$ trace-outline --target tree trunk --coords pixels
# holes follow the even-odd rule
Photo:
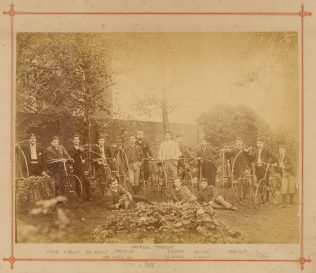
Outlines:
[[[169,130],[169,126],[168,111],[168,105],[166,100],[164,100],[162,104],[162,113],[163,127],[164,131]]]

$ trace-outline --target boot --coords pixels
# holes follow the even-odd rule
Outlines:
[[[290,195],[289,206],[287,206],[291,208],[293,206],[294,200],[294,195],[292,192]]]
[[[285,207],[286,199],[286,194],[282,194],[282,204],[278,207],[280,208],[284,208]]]

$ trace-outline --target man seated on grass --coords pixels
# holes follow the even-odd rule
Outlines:
[[[182,185],[182,182],[180,178],[178,176],[174,181],[174,188],[172,191],[172,197],[174,202],[178,202],[182,204],[186,203],[197,202],[197,196],[191,193],[191,192],[187,187]]]
[[[211,205],[214,209],[221,208],[225,208],[231,210],[237,211],[238,209],[231,204],[225,200],[223,196],[218,194],[216,191],[215,187],[211,185],[208,185],[208,183],[206,179],[202,179],[200,183],[200,188],[197,194],[198,196],[198,201],[201,203],[207,203]]]
[[[127,209],[132,203],[132,201],[141,201],[145,202],[150,203],[145,197],[137,195],[131,195],[125,188],[120,185],[119,184],[116,178],[111,178],[109,187],[110,186],[105,195],[105,205],[107,209],[113,210],[121,208],[123,208]]]

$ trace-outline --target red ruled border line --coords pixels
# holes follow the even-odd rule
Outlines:
[[[300,263],[302,271],[306,262],[311,262],[311,259],[304,258],[304,208],[303,204],[304,196],[304,114],[304,17],[313,15],[305,10],[302,4],[300,12],[39,12],[15,11],[13,3],[8,11],[2,13],[11,17],[10,24],[11,48],[10,59],[11,63],[10,88],[11,94],[10,101],[11,105],[10,118],[11,125],[10,136],[10,155],[11,163],[10,167],[11,189],[11,242],[10,246],[11,254],[10,258],[3,258],[2,261],[8,261],[12,270],[16,261],[33,262],[291,262]],[[302,183],[301,188],[301,199],[302,203],[301,210],[300,254],[301,258],[297,259],[238,259],[105,259],[83,258],[78,259],[62,258],[14,258],[14,229],[15,225],[14,220],[15,213],[14,200],[14,168],[13,164],[14,146],[14,109],[13,105],[15,93],[14,92],[14,21],[13,19],[15,15],[204,15],[257,16],[301,16],[301,140],[301,179]]]
[[[270,259],[266,260],[254,259],[136,259],[113,259],[91,258],[77,258],[79,259],[73,258],[15,258],[14,261],[45,262],[56,262],[60,261],[75,262],[79,261],[86,262],[295,262],[295,263],[299,262],[299,259]],[[2,260],[9,261],[9,259],[5,258]]]
[[[59,11],[53,12],[37,12],[19,11],[15,11],[15,15],[233,15],[256,16],[268,16],[266,15],[273,16],[298,16],[300,12],[57,12]],[[9,14],[9,12],[5,12],[5,14]]]

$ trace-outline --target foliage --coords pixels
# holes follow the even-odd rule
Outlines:
[[[18,33],[17,38],[17,112],[23,112],[39,114],[30,126],[45,129],[45,124],[53,123],[62,136],[64,128],[75,128],[95,115],[102,112],[105,117],[111,112],[111,95],[110,88],[113,83],[111,70],[109,64],[109,49],[104,45],[104,41],[97,38],[96,34],[82,33]],[[81,118],[76,121],[70,118],[74,116]]]
[[[48,239],[55,242],[62,240],[67,233],[67,229],[70,223],[70,222],[66,214],[62,208],[57,205],[61,202],[65,202],[66,198],[61,196],[48,200],[42,200],[37,202],[35,207],[30,211],[30,216],[32,223],[36,222],[38,223],[36,226],[23,223],[19,218],[18,221],[17,238],[19,243],[28,242],[37,243],[44,242]]]
[[[16,191],[16,205],[18,210],[21,211],[25,211],[35,204],[36,200],[34,193],[34,189],[43,185],[48,186],[46,185],[50,185],[53,189],[55,184],[54,179],[48,176],[32,176],[27,178],[17,180]]]
[[[205,135],[206,140],[217,147],[221,146],[225,143],[230,144],[235,141],[237,137],[241,137],[244,141],[246,145],[255,145],[256,139],[259,136],[269,133],[269,127],[267,123],[259,117],[257,115],[253,110],[245,106],[241,105],[235,107],[225,104],[219,105],[212,108],[208,111],[201,114],[197,120],[200,125],[204,127]]]
[[[215,212],[209,205],[203,206],[196,204],[190,204],[164,203],[146,204],[137,204],[135,210],[131,211],[113,211],[113,214],[106,219],[103,225],[96,227],[93,232],[93,237],[96,242],[115,242],[117,239],[122,240],[126,237],[134,238],[138,242],[171,243],[182,243],[186,242],[205,243],[227,243],[248,242],[247,236],[241,232],[234,230],[218,221],[215,216]]]

